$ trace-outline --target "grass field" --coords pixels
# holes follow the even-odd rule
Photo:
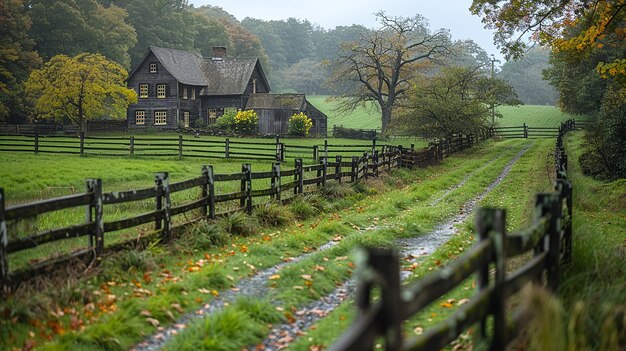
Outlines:
[[[557,107],[549,106],[524,105],[517,107],[502,106],[498,110],[503,114],[503,118],[498,120],[499,126],[520,126],[524,123],[532,127],[556,127],[562,122],[571,118],[582,119],[587,119],[583,116],[575,116],[561,112]],[[372,103],[370,108],[362,107],[349,114],[340,116],[334,111],[339,102],[335,101],[326,101],[327,96],[311,96],[307,98],[312,104],[323,112],[328,115],[328,130],[331,134],[333,125],[342,125],[347,128],[366,129],[381,129],[380,113]]]

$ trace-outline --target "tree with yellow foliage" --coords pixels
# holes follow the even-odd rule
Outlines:
[[[40,69],[32,71],[25,84],[26,93],[34,108],[35,119],[52,119],[61,121],[67,118],[77,124],[82,132],[85,120],[106,117],[117,119],[125,119],[127,107],[131,104],[137,102],[137,95],[134,90],[126,88],[125,83],[128,73],[123,67],[99,54],[82,53],[74,57],[62,55],[55,56]]]

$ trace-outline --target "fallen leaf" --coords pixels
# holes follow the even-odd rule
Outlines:
[[[146,321],[155,327],[158,327],[160,324],[160,322],[156,319],[148,317],[147,319],[146,317]]]

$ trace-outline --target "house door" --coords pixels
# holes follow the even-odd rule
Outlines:
[[[184,128],[189,128],[189,123],[190,115],[188,111],[185,111],[183,114],[183,122]]]

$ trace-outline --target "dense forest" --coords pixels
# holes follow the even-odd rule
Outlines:
[[[341,44],[352,41],[371,30],[360,25],[341,26],[328,30],[309,22],[292,18],[277,21],[246,18],[240,21],[219,7],[207,5],[195,8],[184,0],[60,0],[52,2],[45,0],[6,0],[0,6],[0,24],[3,36],[0,40],[0,108],[0,118],[10,121],[21,121],[25,119],[25,105],[22,92],[22,84],[30,71],[59,54],[73,56],[83,52],[98,53],[130,70],[141,58],[149,45],[197,51],[209,57],[212,46],[226,46],[230,57],[260,57],[274,92],[293,92],[328,95],[343,93],[337,86],[331,88],[326,83],[331,73],[328,63],[337,59]],[[554,103],[554,92],[545,93],[536,86],[541,85],[540,72],[547,60],[545,55],[538,54],[527,63],[519,64],[507,63],[502,68],[502,76],[517,88],[522,101],[528,103],[547,104]],[[462,48],[451,63],[488,65],[488,57],[484,50],[470,40],[457,42],[457,48]]]

